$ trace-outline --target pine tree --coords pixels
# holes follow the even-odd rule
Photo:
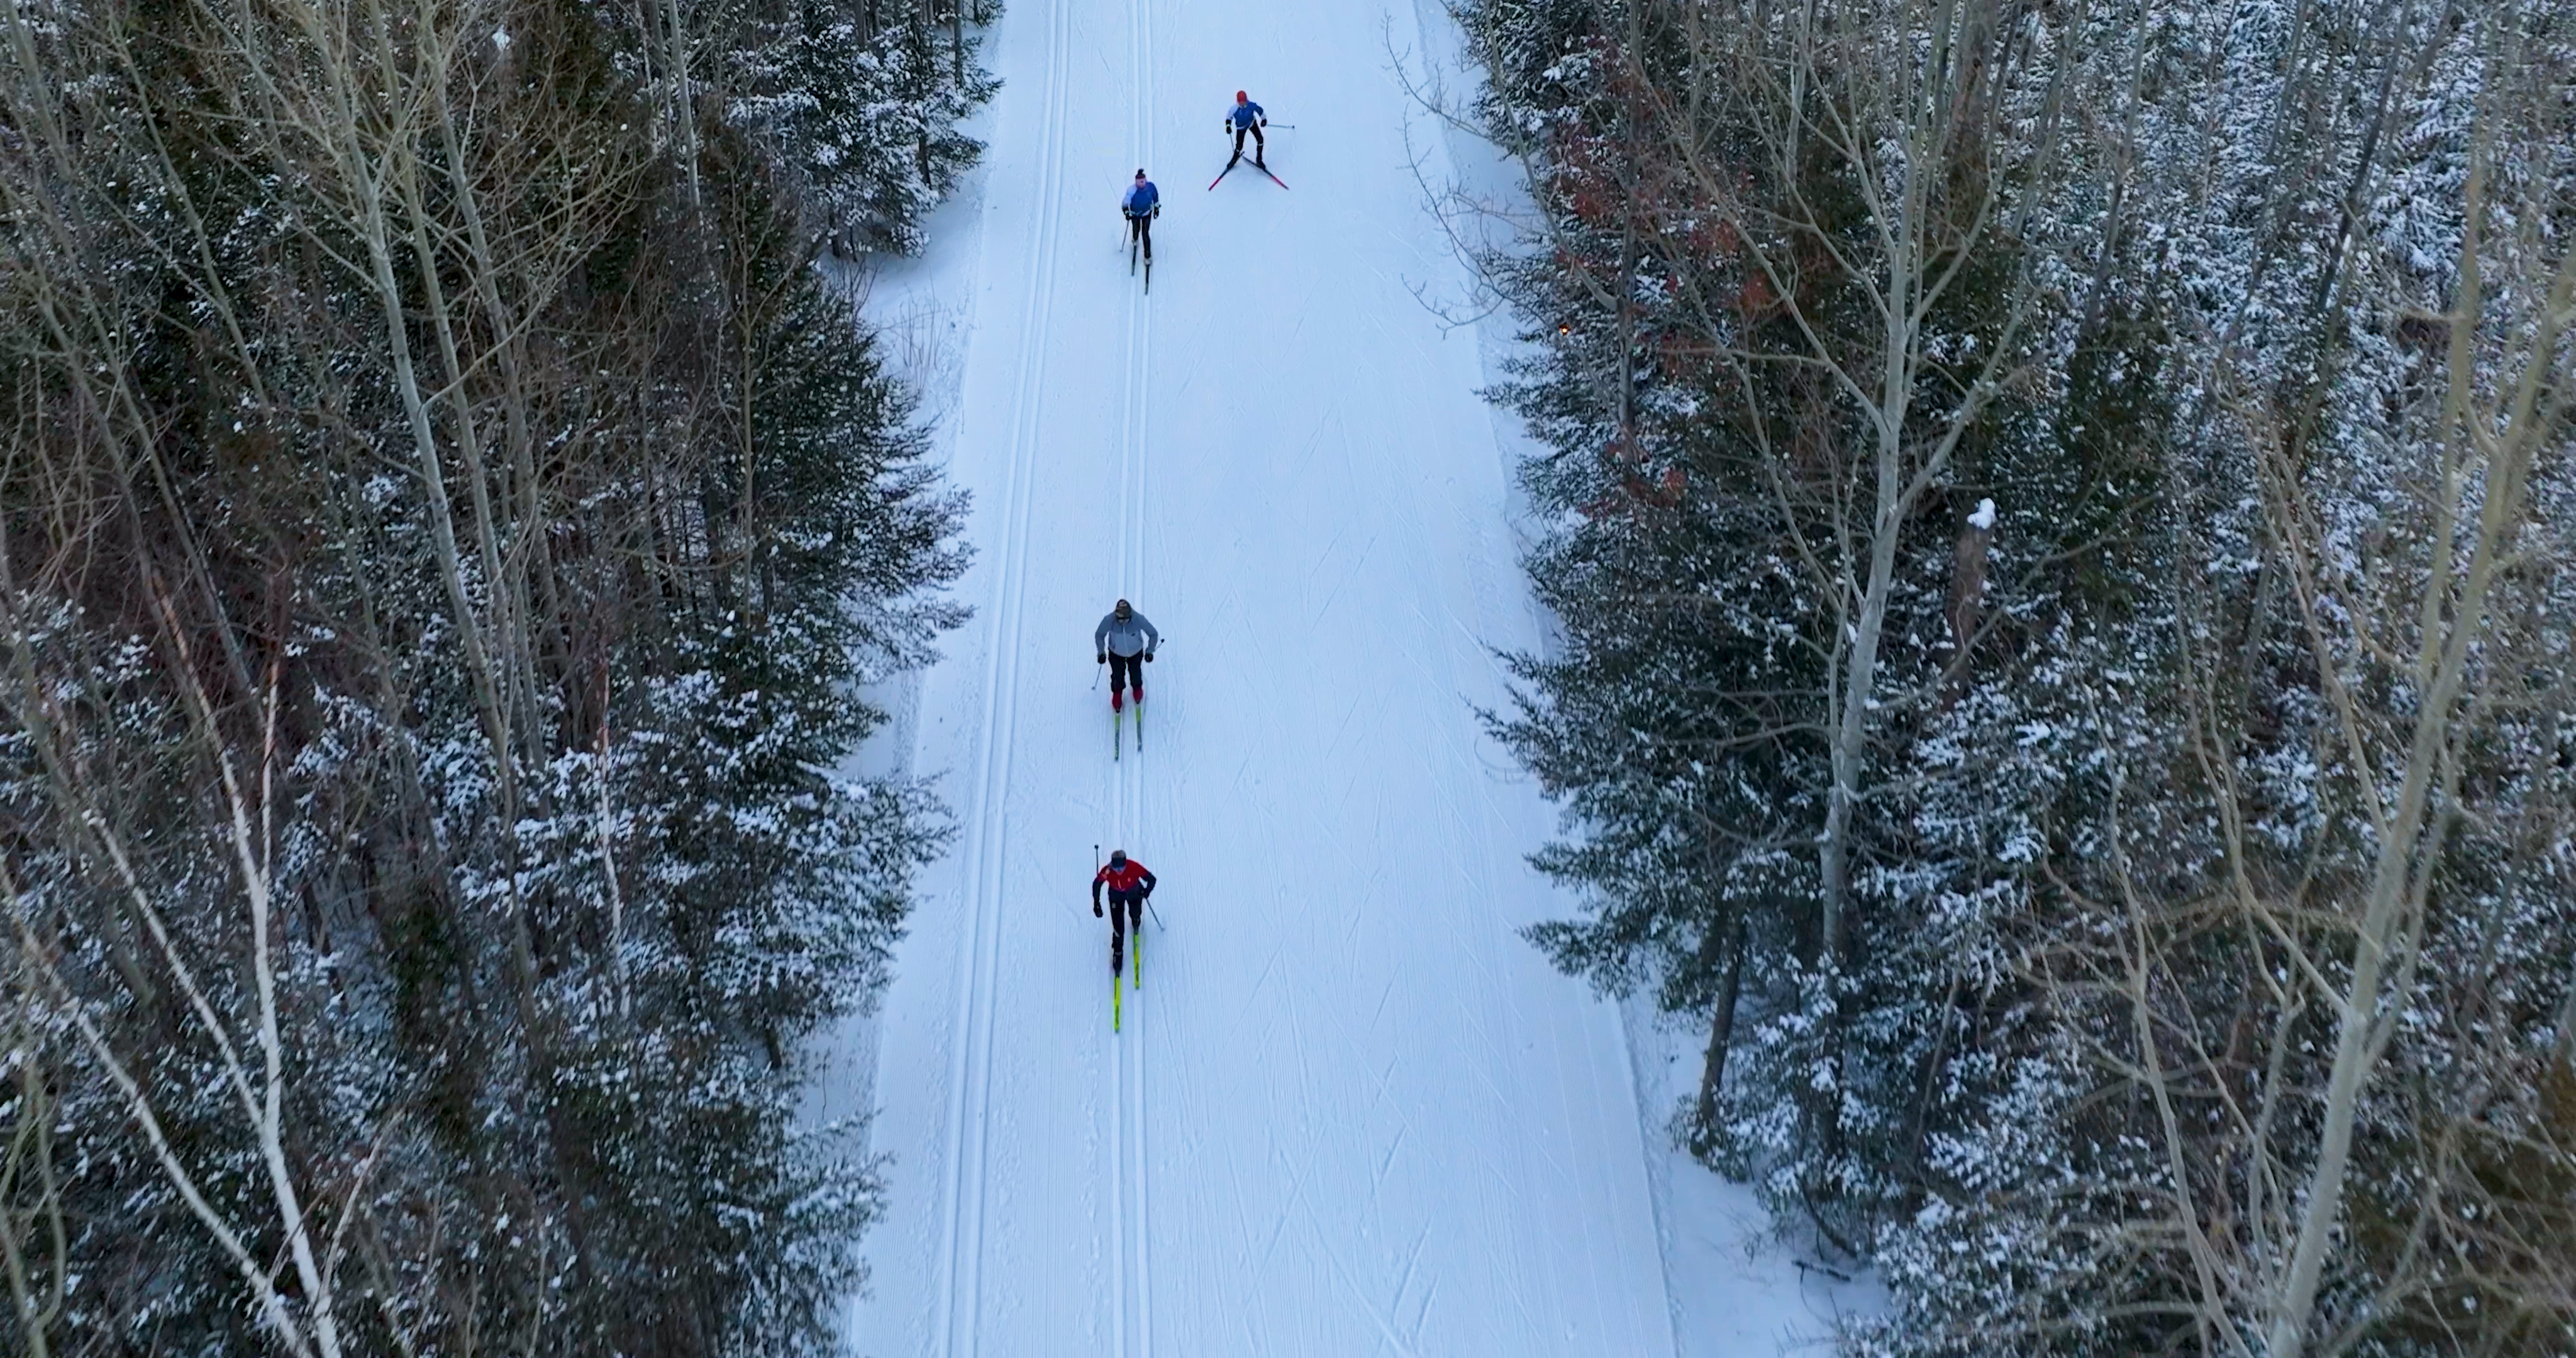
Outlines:
[[[534,3],[422,9],[380,43],[374,11],[61,10],[41,29],[19,12],[0,60],[10,127],[0,352],[18,420],[0,481],[0,610],[12,673],[0,735],[0,803],[18,830],[8,851],[11,1126],[36,1132],[0,1183],[0,1222],[29,1291],[12,1334],[120,1351],[438,1352],[509,1333],[570,1353],[824,1352],[878,1197],[848,1129],[795,1130],[800,1043],[873,995],[942,815],[922,786],[845,781],[833,768],[884,719],[857,697],[863,682],[919,660],[960,614],[936,595],[960,571],[959,505],[920,463],[920,430],[857,317],[813,267],[813,236],[770,145],[717,119],[672,138],[612,14]]]

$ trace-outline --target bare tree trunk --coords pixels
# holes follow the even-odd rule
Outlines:
[[[2576,252],[2565,252],[2525,335],[2513,342],[2520,367],[2494,410],[2482,407],[2477,339],[2485,303],[2481,273],[2488,168],[2483,144],[2474,151],[2464,193],[2466,208],[2450,333],[2440,481],[2433,500],[2430,572],[2419,598],[2409,679],[2421,698],[2394,796],[2363,799],[2374,819],[2376,848],[2368,889],[2345,962],[2351,980],[2328,993],[2337,1015],[2335,1048],[2318,1123],[2318,1152],[2284,1270],[2272,1291],[2265,1328],[2266,1358],[2300,1358],[2325,1262],[2340,1221],[2361,1094],[2379,1064],[2399,1015],[2384,1004],[2388,981],[2411,970],[2422,913],[2442,851],[2464,762],[2462,746],[2477,734],[2463,703],[2493,622],[2488,600],[2528,512],[2523,493],[2535,458],[2554,425],[2559,341],[2576,309]],[[2313,566],[2294,573],[2320,666],[2357,775],[2379,766],[2354,694],[2345,689],[2317,607]],[[2284,511],[2275,518],[2295,534],[2301,515]]]
[[[1718,1122],[1718,1106],[1739,998],[1741,964],[1744,945],[1744,923],[1738,914],[1720,931],[1722,960],[1717,995],[1712,1008],[1710,1029],[1695,1113],[1699,1133],[1704,1137],[1712,1133]]]

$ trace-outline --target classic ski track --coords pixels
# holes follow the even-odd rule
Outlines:
[[[1113,1352],[1125,1358],[1132,1352],[1150,1358],[1152,1345],[1144,1083],[1151,1023],[1141,1009],[1141,985],[1132,996],[1140,1002],[1138,1031],[1113,1053],[1112,1172],[1114,1257],[1118,1278],[1114,1291]],[[1133,598],[1146,596],[1143,502],[1150,423],[1146,401],[1152,313],[1149,296],[1141,291],[1129,295],[1124,425],[1120,453],[1118,562],[1124,588]],[[1143,166],[1152,166],[1151,111],[1153,107],[1150,0],[1128,0],[1127,11],[1131,82],[1131,136]],[[1122,843],[1139,836],[1144,775],[1141,742],[1142,704],[1137,705],[1138,759],[1132,768],[1112,767],[1114,832]],[[1137,950],[1135,971],[1141,976],[1143,924],[1138,922],[1129,945]],[[1142,852],[1141,840],[1130,848]]]
[[[1067,77],[1066,0],[1050,0],[1046,143],[1039,189],[1044,224],[1024,311],[1013,426],[1014,448],[1006,507],[1004,559],[997,574],[993,631],[984,682],[986,744],[975,795],[975,847],[965,888],[971,893],[971,924],[962,957],[942,1200],[943,1244],[939,1265],[940,1329],[937,1352],[949,1358],[977,1353],[989,1139],[992,1056],[1006,800],[1016,735],[1018,654],[1023,630],[1029,508],[1037,462],[1036,413],[1044,382],[1046,349],[1038,340],[1051,316],[1057,266]],[[971,1134],[972,1160],[964,1153]]]
[[[1154,1221],[1149,1210],[1154,1183],[1146,1154],[1146,1102],[1143,1091],[1155,1019],[1143,1014],[1144,1022],[1136,1026],[1136,1201],[1136,1352],[1143,1358],[1154,1358]],[[1149,295],[1136,304],[1136,465],[1136,489],[1128,500],[1136,527],[1136,593],[1148,593],[1143,541],[1152,519],[1146,513],[1146,489],[1151,483],[1151,448],[1154,444],[1154,421],[1146,407],[1146,385],[1154,372],[1154,308]],[[1127,0],[1136,30],[1136,125],[1147,166],[1154,162],[1154,0]],[[1136,760],[1136,799],[1131,806],[1134,819],[1144,819],[1144,760]],[[1144,753],[1144,709],[1136,709],[1136,742]],[[1136,941],[1144,944],[1144,922],[1136,926]]]
[[[1151,1016],[1142,1014],[1135,1052],[1134,1138],[1136,1171],[1134,1193],[1135,1285],[1139,1355],[1150,1358],[1153,1352],[1150,1187],[1145,1085],[1150,1053]],[[1151,422],[1148,401],[1153,314],[1149,294],[1139,298],[1134,369],[1136,433],[1133,445],[1134,484],[1129,511],[1135,526],[1133,570],[1139,594],[1149,594],[1145,539],[1150,521],[1145,503],[1150,483]],[[1139,92],[1136,104],[1140,144],[1145,164],[1153,164],[1152,109],[1157,105],[1153,69],[1152,0],[1130,0],[1137,66],[1132,84]],[[1131,818],[1141,822],[1145,771],[1141,757],[1133,776],[1136,795],[1131,805]],[[1137,924],[1139,947],[1145,925]],[[1140,757],[1142,713],[1139,709]]]

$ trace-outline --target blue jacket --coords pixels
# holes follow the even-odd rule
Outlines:
[[[1262,106],[1255,102],[1247,101],[1232,107],[1227,115],[1230,125],[1237,130],[1250,129],[1255,121],[1265,116]]]
[[[1159,206],[1159,191],[1150,180],[1143,184],[1132,186],[1122,200],[1122,208],[1128,216],[1141,216],[1153,213]]]

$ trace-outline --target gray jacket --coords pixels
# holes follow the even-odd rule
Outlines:
[[[1095,650],[1124,657],[1148,653],[1159,644],[1159,632],[1142,613],[1131,608],[1128,618],[1122,623],[1114,611],[1104,617],[1095,630]]]

